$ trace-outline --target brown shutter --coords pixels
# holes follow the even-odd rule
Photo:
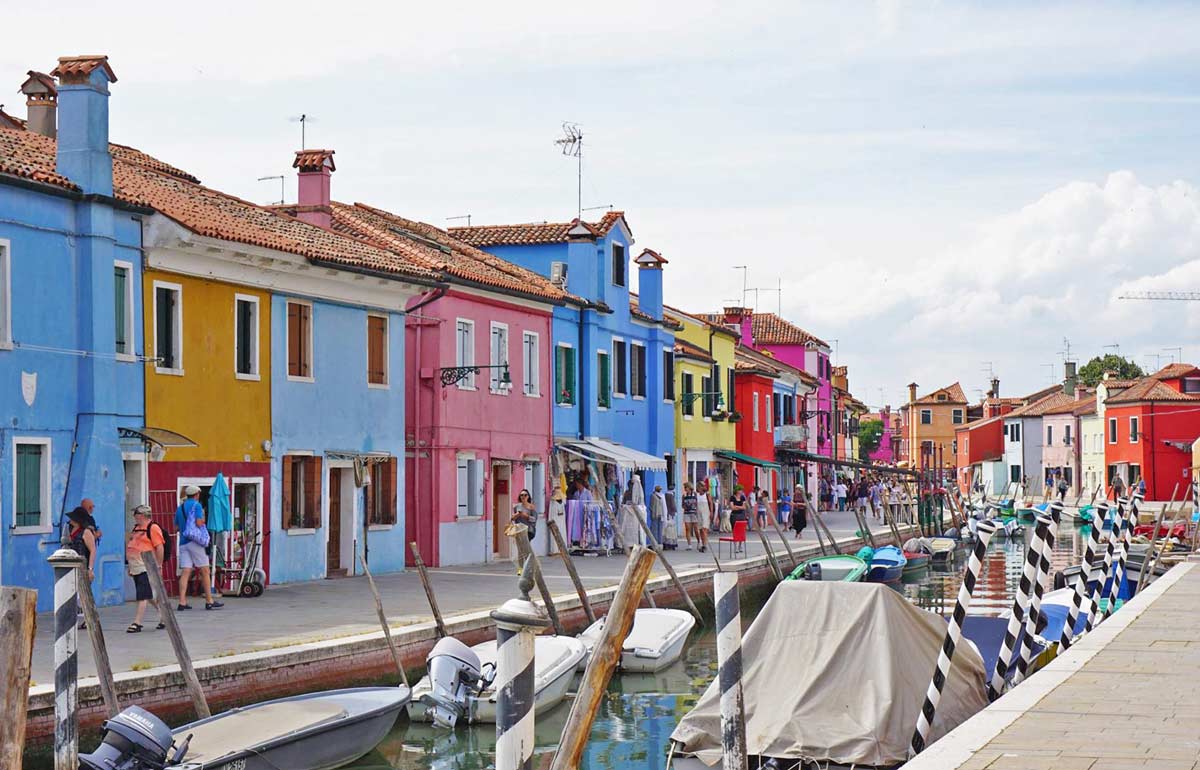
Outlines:
[[[386,375],[385,364],[385,347],[384,343],[387,319],[377,316],[368,316],[368,382],[372,384],[384,384]]]
[[[311,377],[311,337],[312,333],[311,322],[311,307],[307,305],[300,305],[300,362],[301,376]]]
[[[397,458],[393,457],[387,461],[385,476],[388,484],[386,497],[384,498],[387,504],[388,508],[383,517],[383,523],[390,524],[395,524],[397,519],[397,496],[398,480],[397,475],[398,471]]]
[[[300,310],[303,306],[293,303],[288,303],[287,308],[288,376],[301,376],[301,353],[302,347]]]
[[[293,470],[292,462],[294,458],[285,455],[282,460],[281,519],[281,525],[283,529],[289,529],[291,525],[292,506],[291,493]]]
[[[321,523],[321,506],[322,458],[318,457],[306,458],[305,467],[305,493],[307,498],[305,506],[305,528],[318,528]]]

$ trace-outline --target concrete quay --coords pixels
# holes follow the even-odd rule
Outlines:
[[[904,770],[1200,770],[1200,617],[1200,563],[1190,561],[1177,565],[1052,663],[905,764]]]

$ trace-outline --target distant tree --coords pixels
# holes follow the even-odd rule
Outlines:
[[[1102,380],[1105,371],[1114,371],[1118,379],[1135,379],[1145,376],[1145,372],[1134,362],[1118,355],[1112,354],[1094,357],[1083,366],[1078,372],[1080,380],[1085,386],[1094,387]]]
[[[884,423],[880,420],[872,419],[860,420],[858,432],[859,449],[860,459],[865,460],[879,447],[884,429]]]

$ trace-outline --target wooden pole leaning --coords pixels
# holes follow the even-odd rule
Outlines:
[[[653,550],[637,546],[630,555],[617,590],[607,614],[601,638],[594,647],[563,729],[559,747],[550,766],[551,770],[577,770],[599,709],[607,694],[607,687],[621,656],[624,641],[632,628],[639,597],[643,591],[656,557]]]
[[[775,555],[761,528],[756,527],[754,531],[756,532],[764,549],[766,559],[771,570],[777,581],[782,581],[783,575],[780,566],[776,560]]]
[[[149,550],[142,553],[142,558],[151,583],[154,599],[160,609],[162,622],[165,626],[179,664],[185,685],[198,717],[206,718],[212,715],[190,656],[162,577],[161,569],[153,550]]]
[[[377,616],[383,631],[388,648],[400,675],[401,680],[405,687],[410,686],[399,652],[391,633],[390,626],[387,620],[382,603],[381,596],[366,562],[360,552],[357,557],[367,579],[374,600]]]
[[[596,617],[589,600],[586,590],[578,573],[560,530],[555,521],[547,520],[547,527],[558,548],[559,554],[577,592],[581,605],[589,624],[596,622]]]
[[[673,567],[667,559],[661,546],[655,538],[647,523],[635,506],[630,506],[630,511],[635,517],[644,532],[648,544],[654,550],[663,566],[666,570],[675,587],[680,593],[689,610],[699,623],[703,623],[704,619],[677,575]]]
[[[777,521],[773,518],[771,518],[771,522],[776,532],[780,538],[788,555],[790,561],[792,565],[793,569],[798,566],[798,561],[788,542],[783,530],[780,527]]]
[[[629,551],[620,530],[617,526],[613,515],[606,503],[602,503],[601,508],[609,525],[613,532],[614,540],[622,553],[628,554]],[[643,597],[650,608],[655,608],[656,604],[651,593],[647,582],[643,587]]]
[[[565,635],[565,630],[560,620],[551,594],[540,566],[540,561],[534,552],[529,541],[527,525],[516,523],[510,523],[504,533],[513,538],[516,544],[521,564],[533,567],[535,582],[554,631],[559,636]]]
[[[3,585],[0,589],[0,723],[3,727],[4,736],[0,741],[0,770],[21,770],[26,729],[28,696],[31,673],[31,661],[36,629],[36,612],[37,590]]]
[[[1162,545],[1154,551],[1153,558],[1148,567],[1144,558],[1141,574],[1139,580],[1138,590],[1140,593],[1142,586],[1142,578],[1147,575],[1151,577],[1145,578],[1148,584],[1152,580],[1162,554],[1166,549],[1171,532],[1173,532],[1178,523],[1180,517],[1186,509],[1188,504],[1187,500],[1181,500],[1179,505],[1176,510],[1169,525],[1166,536],[1164,536]]]
[[[421,556],[418,545],[414,540],[410,544],[410,549],[413,555],[416,568],[434,618],[436,632],[439,639],[446,637],[448,633],[441,614],[426,567]]]
[[[108,716],[112,717],[119,713],[120,708],[115,689],[115,681],[99,616],[95,603],[90,581],[83,578],[82,569],[79,584],[79,594],[80,604],[87,626],[87,634],[90,639],[102,698]]]
[[[837,555],[842,553],[839,545],[826,525],[819,511],[811,504],[811,500],[806,489],[802,489],[808,511],[812,516],[816,528],[824,530],[826,536],[830,541],[830,546]]]

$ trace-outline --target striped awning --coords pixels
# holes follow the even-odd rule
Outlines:
[[[615,464],[622,468],[638,470],[666,471],[667,467],[665,458],[656,457],[632,448],[599,438],[590,438],[579,440],[560,440],[555,444],[558,448],[588,459]]]

